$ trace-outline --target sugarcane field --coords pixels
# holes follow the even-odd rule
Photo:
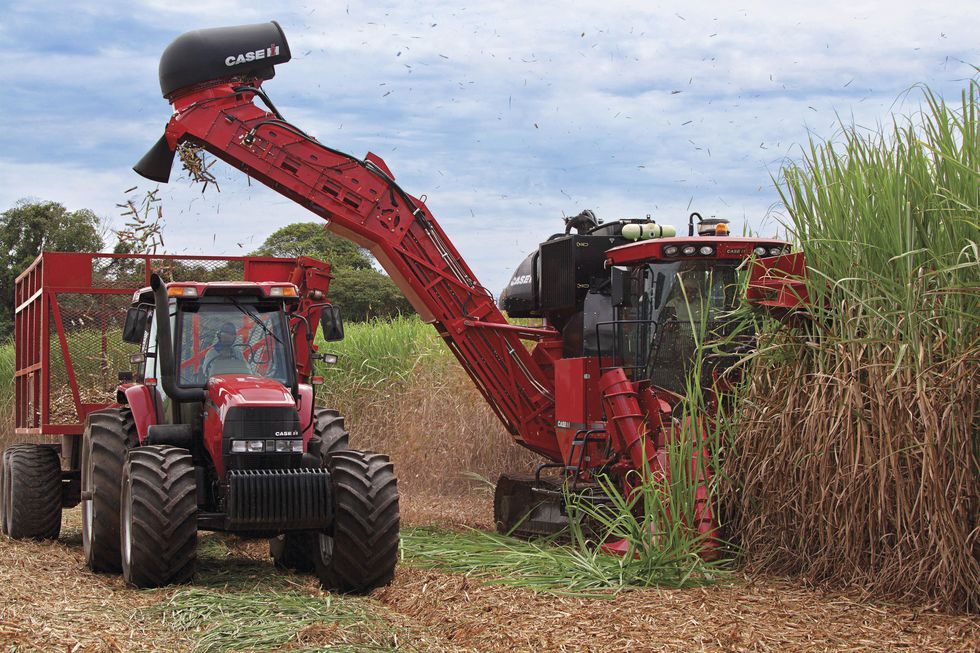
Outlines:
[[[980,46],[980,10],[965,5],[900,2],[717,5],[681,3],[284,3],[15,2],[0,8],[6,135],[0,170],[0,651],[89,652],[770,652],[980,652]]]

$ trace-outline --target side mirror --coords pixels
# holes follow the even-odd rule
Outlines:
[[[338,306],[328,305],[321,310],[321,325],[323,336],[325,341],[338,341],[344,339],[344,332],[340,309]]]
[[[145,332],[148,318],[148,310],[139,306],[128,309],[124,326],[122,338],[125,342],[136,344],[142,344]]]

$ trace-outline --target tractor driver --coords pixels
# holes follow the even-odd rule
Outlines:
[[[226,322],[221,325],[216,335],[215,343],[207,353],[202,364],[202,371],[205,379],[218,374],[229,374],[238,373],[251,374],[252,371],[236,345],[237,337],[237,332],[232,322]]]

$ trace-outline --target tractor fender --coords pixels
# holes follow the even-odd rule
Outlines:
[[[136,427],[139,440],[142,445],[148,434],[149,427],[158,423],[158,416],[162,411],[158,396],[150,387],[140,384],[129,384],[120,387],[116,398],[130,407]]]

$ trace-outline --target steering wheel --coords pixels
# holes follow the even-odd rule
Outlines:
[[[272,368],[274,349],[274,345],[272,340],[268,335],[251,345],[243,345],[244,348],[243,353],[245,358],[250,364],[257,375],[263,376],[267,376]]]

